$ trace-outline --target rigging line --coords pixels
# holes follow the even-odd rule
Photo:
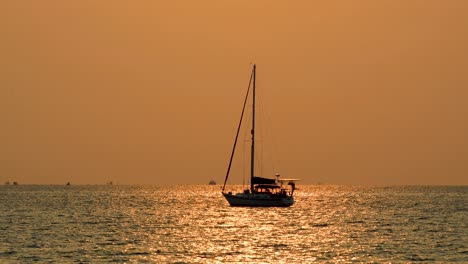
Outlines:
[[[275,136],[274,129],[273,130],[274,125],[270,113],[267,109],[268,108],[264,107],[266,110],[262,112],[264,113],[262,117],[264,121],[265,130],[265,138],[268,140],[270,148],[268,150],[272,153],[269,153],[269,157],[271,160],[271,168],[274,174],[275,174],[279,173],[280,165],[279,160],[278,147],[277,140]]]
[[[245,189],[245,186],[247,182],[250,186],[250,173],[249,169],[251,169],[246,165],[249,164],[250,166],[250,156],[246,156],[247,150],[250,150],[251,139],[249,137],[251,134],[251,130],[250,126],[246,125],[245,125],[240,129],[243,130],[239,133],[243,133],[242,138],[243,138],[242,151],[242,162],[243,160],[242,167],[242,189]],[[247,104],[246,109],[246,119],[244,120],[244,124],[250,124],[252,119],[251,115],[247,114],[251,112],[252,105]],[[248,181],[247,178],[249,179]]]
[[[247,180],[247,168],[249,167],[246,165],[251,163],[247,163],[248,159],[248,158],[246,155],[246,151],[247,147],[246,147],[247,145],[250,150],[250,140],[243,140],[242,149],[242,190],[245,190],[248,183],[249,184],[250,184],[250,180]],[[245,139],[245,134],[244,137]]]
[[[245,189],[245,184],[248,183],[250,187],[250,155],[246,156],[247,150],[250,150],[251,146],[251,141],[250,137],[251,133],[251,127],[248,125],[246,125],[242,128],[243,132],[243,141],[242,156],[243,160],[242,175],[243,184],[242,188]],[[251,113],[252,109],[252,105],[247,105],[246,108],[247,114],[246,117],[248,119],[244,120],[244,124],[251,124],[252,122],[252,116],[247,113],[249,113]],[[248,164],[249,166],[246,165]]]
[[[263,125],[261,128],[260,133],[263,139],[262,150],[262,158],[264,165],[267,158],[269,162],[273,173],[276,174],[280,168],[278,149],[277,145],[277,140],[273,129],[273,125],[270,108],[266,102],[263,91],[263,89],[259,89],[258,96],[260,98],[258,101],[260,111],[259,112],[260,120]],[[268,166],[264,166],[263,169]]]
[[[241,129],[242,131],[238,132],[243,134],[242,136],[241,134],[242,140],[242,147],[241,151],[242,155],[242,186],[243,190],[247,181],[250,185],[250,180],[246,181],[247,170],[248,168],[246,165],[247,159],[249,159],[249,165],[250,163],[250,157],[246,156],[247,147],[245,146],[249,145],[249,150],[250,148],[251,139],[247,137],[249,136],[251,132],[250,127],[247,125],[242,125]],[[251,116],[247,114],[246,117],[247,119],[243,120],[244,122],[242,123],[247,124],[251,123]],[[251,111],[251,105],[246,105],[246,113],[250,113],[248,112]],[[250,177],[250,171],[249,173],[249,179]]]
[[[243,128],[241,128],[242,132],[239,133],[243,133],[242,138],[242,147],[241,151],[242,155],[242,190],[244,190],[246,185],[246,167],[247,169],[246,162],[246,145],[251,142],[245,138],[247,138],[246,134],[247,135],[248,126],[243,126]],[[247,124],[251,122],[249,117],[251,116],[247,115],[247,118],[244,123]],[[247,111],[249,111],[249,105],[247,105]],[[249,183],[251,182],[249,181],[248,181]]]
[[[228,178],[234,155],[237,142],[239,133],[241,126],[244,113],[248,97],[252,81],[254,73],[254,71],[252,71],[247,91],[244,102],[241,114],[240,120],[237,131],[235,139],[233,148],[230,159],[226,175],[222,190],[222,192],[224,192],[226,183]]]
[[[256,142],[259,142],[259,154],[257,158],[257,161],[259,165],[259,176],[265,176],[264,172],[265,158],[264,152],[266,143],[265,138],[265,129],[264,114],[265,114],[263,94],[263,89],[258,89],[258,97],[257,103],[259,111],[258,112],[259,126],[258,132],[259,130],[259,137],[260,139]]]
[[[260,110],[258,111],[259,127],[258,132],[260,140],[256,141],[260,143],[259,146],[259,154],[257,157],[257,161],[259,165],[259,175],[263,176],[267,175],[268,168],[266,168],[266,164],[270,163],[274,166],[273,162],[267,162],[267,158],[270,158],[269,153],[269,133],[270,129],[268,121],[269,121],[267,108],[265,103],[263,89],[258,89],[257,95],[258,93],[257,108]],[[273,168],[273,172],[275,171]]]
[[[242,189],[245,189],[246,185],[250,186],[250,155],[246,155],[247,151],[251,149],[251,141],[250,137],[251,133],[251,127],[248,125],[242,125],[244,126],[240,129],[243,130],[239,133],[243,133],[242,137],[243,139],[242,158],[243,162],[242,173],[242,182],[243,184]],[[247,104],[249,105],[246,105],[246,119],[244,120],[244,124],[251,124],[252,122],[252,116],[248,113],[251,113],[252,109],[252,105]]]

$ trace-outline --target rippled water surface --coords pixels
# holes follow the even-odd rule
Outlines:
[[[321,185],[317,186],[300,186],[295,196],[296,202],[291,208],[243,208],[229,207],[216,186],[0,186],[0,262],[135,262],[180,263],[229,262],[296,263],[319,262],[413,262],[417,261],[438,262],[468,261],[468,187],[358,187]]]

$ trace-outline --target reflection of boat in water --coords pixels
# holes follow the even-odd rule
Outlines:
[[[210,180],[208,184],[211,185],[216,185],[216,182],[214,180]]]
[[[255,129],[255,106],[256,72],[256,65],[253,65],[252,73],[244,103],[230,160],[226,176],[222,190],[222,194],[227,200],[231,206],[251,206],[274,207],[290,207],[294,202],[293,195],[295,188],[295,182],[299,179],[279,179],[280,175],[276,173],[276,179],[265,178],[254,176],[255,170],[254,171]],[[250,188],[240,193],[234,194],[231,192],[225,192],[226,183],[228,179],[230,170],[236,147],[238,137],[250,89],[251,83],[253,83],[252,96],[252,117],[251,132],[250,175]]]

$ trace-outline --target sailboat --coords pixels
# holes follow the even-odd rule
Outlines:
[[[256,79],[256,66],[254,63],[249,83],[249,84],[245,98],[238,127],[228,167],[222,190],[223,195],[231,206],[264,207],[288,207],[294,204],[294,200],[293,196],[295,188],[295,182],[300,179],[280,179],[280,175],[276,173],[276,179],[255,176],[255,166],[254,162],[255,158],[255,105]],[[251,93],[252,99],[252,113],[251,136],[250,163],[250,187],[238,193],[234,194],[231,191],[227,192],[225,190],[230,171],[243,118],[250,91],[251,83],[253,88]]]

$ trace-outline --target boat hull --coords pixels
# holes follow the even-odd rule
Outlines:
[[[239,193],[235,194],[227,193],[222,193],[228,202],[232,206],[257,207],[288,207],[294,204],[294,200],[292,196],[283,196],[274,194],[256,193]]]

